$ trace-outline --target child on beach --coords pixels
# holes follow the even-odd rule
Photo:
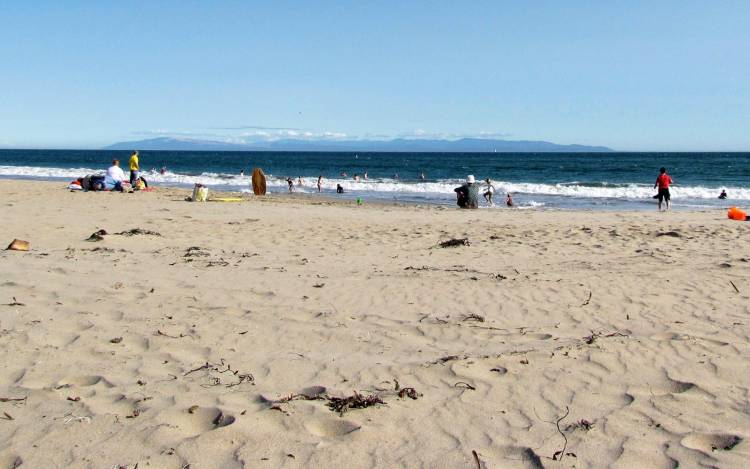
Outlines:
[[[512,199],[512,195],[509,193],[508,192],[506,199],[506,205],[509,207],[513,207],[514,204]]]
[[[130,176],[129,181],[132,187],[134,185],[139,176],[139,155],[138,151],[133,151],[130,158],[129,162]]]
[[[669,188],[670,184],[674,182],[671,177],[667,173],[666,169],[662,167],[654,185],[654,189],[658,187],[658,192],[657,196],[658,200],[658,210],[661,211],[662,209],[662,202],[665,201],[666,203],[666,210],[669,210],[670,206],[670,200],[671,198]]]
[[[495,190],[494,186],[489,178],[488,177],[485,181],[487,185],[487,189],[484,193],[483,195],[489,206],[494,206],[493,199],[493,195],[495,191]]]
[[[294,185],[293,181],[289,176],[286,180],[286,181],[288,184],[288,190],[290,193],[293,192],[293,185]]]

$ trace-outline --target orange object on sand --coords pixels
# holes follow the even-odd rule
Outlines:
[[[736,207],[731,207],[728,211],[728,218],[735,220],[742,221],[748,220],[747,219],[747,214],[743,211],[739,209]]]
[[[29,251],[30,245],[31,244],[27,241],[16,239],[14,239],[6,249],[7,250],[25,251]]]

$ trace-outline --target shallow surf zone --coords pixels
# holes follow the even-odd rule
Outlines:
[[[494,207],[505,207],[505,194],[512,194],[516,206],[522,208],[533,208],[538,207],[571,209],[642,209],[653,208],[655,191],[651,184],[627,183],[584,183],[576,181],[553,184],[529,182],[492,181],[495,188]],[[321,185],[322,192],[329,194],[335,193],[339,184],[344,190],[343,198],[363,197],[384,201],[451,205],[455,202],[454,189],[464,182],[460,179],[443,179],[420,181],[389,178],[374,178],[356,181],[351,178],[324,178]],[[215,191],[235,191],[252,192],[250,175],[229,174],[213,172],[189,173],[150,170],[141,172],[149,182],[154,184],[188,188],[197,183],[205,185]],[[676,185],[671,189],[675,208],[695,209],[725,207],[750,201],[750,187],[732,187],[680,186]],[[0,178],[68,181],[90,174],[103,174],[104,170],[82,167],[68,168],[0,165]],[[297,178],[293,178],[293,191],[312,194],[318,193],[316,177],[304,177],[301,185]],[[267,185],[270,193],[283,193],[288,191],[288,184],[285,177],[268,173]],[[718,200],[718,193],[724,188],[731,197],[727,200]],[[486,184],[480,181],[480,201],[487,206],[481,196],[486,189]]]

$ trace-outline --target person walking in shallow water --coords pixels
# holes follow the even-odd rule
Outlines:
[[[666,168],[662,167],[654,185],[654,189],[658,187],[658,192],[657,196],[658,200],[658,208],[660,212],[662,209],[662,203],[665,202],[666,206],[666,210],[670,210],[670,201],[671,197],[669,187],[673,182],[672,178],[667,174]]]
[[[317,180],[317,184],[318,192],[320,193],[322,189],[322,175],[319,175],[318,179]]]

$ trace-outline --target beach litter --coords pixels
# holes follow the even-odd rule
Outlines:
[[[118,235],[125,236],[146,235],[153,236],[163,236],[159,233],[154,231],[138,228],[134,228],[134,229],[124,231],[114,234]]]
[[[328,407],[333,411],[342,414],[351,409],[357,409],[370,407],[379,404],[385,404],[383,400],[376,394],[366,395],[360,394],[355,391],[352,396],[342,397],[329,397]]]
[[[449,240],[438,243],[438,247],[443,248],[463,246],[470,246],[470,242],[469,242],[468,238],[462,238],[460,239],[454,238]]]
[[[6,249],[7,250],[25,251],[29,251],[30,245],[31,244],[27,241],[16,239],[14,239],[8,246]]]
[[[94,242],[102,241],[104,238],[103,236],[108,235],[107,231],[103,229],[99,229],[101,230],[96,231],[89,236],[85,241]]]

